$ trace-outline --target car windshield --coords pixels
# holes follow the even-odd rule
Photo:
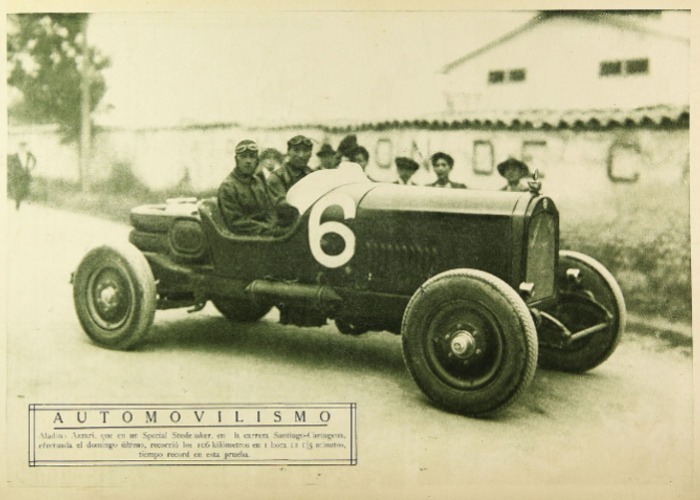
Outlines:
[[[335,169],[318,170],[309,174],[290,188],[287,194],[287,202],[299,210],[299,213],[303,213],[322,196],[334,189],[343,185],[359,183],[370,183],[362,168],[359,164],[351,162],[343,162]]]

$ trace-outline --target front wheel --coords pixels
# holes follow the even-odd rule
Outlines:
[[[626,307],[621,289],[612,275],[601,263],[587,255],[572,251],[560,251],[559,256],[559,265],[557,271],[557,286],[560,299],[557,305],[549,312],[573,333],[601,325],[601,329],[597,332],[561,347],[545,345],[540,345],[540,365],[547,368],[571,372],[584,372],[601,364],[615,351],[624,330],[626,321]]]
[[[73,284],[74,305],[80,322],[87,335],[94,341],[104,347],[115,349],[129,349],[143,339],[153,321],[156,308],[156,286],[150,266],[141,252],[131,244],[115,246],[102,246],[93,249],[82,259],[74,275]]]
[[[411,298],[405,311],[402,325],[403,351],[406,364],[413,378],[426,395],[438,405],[450,411],[467,415],[482,416],[500,410],[515,400],[531,381],[536,369],[538,348],[535,326],[527,306],[514,290],[499,278],[481,271],[469,269],[456,269],[436,275],[421,286]]]

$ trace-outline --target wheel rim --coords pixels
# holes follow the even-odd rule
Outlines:
[[[94,323],[104,330],[109,331],[117,330],[126,323],[131,313],[133,300],[133,292],[127,275],[121,270],[114,267],[105,267],[96,271],[90,276],[86,290],[88,311]]]
[[[489,383],[499,371],[504,349],[503,334],[499,323],[491,312],[484,304],[465,301],[454,301],[440,309],[427,323],[426,347],[427,359],[431,369],[443,382],[460,389],[474,389]]]

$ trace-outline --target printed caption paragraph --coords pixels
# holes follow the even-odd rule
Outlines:
[[[29,466],[150,465],[275,465],[279,464],[310,465],[355,465],[357,461],[356,430],[356,407],[354,403],[297,404],[276,403],[272,404],[136,405],[85,405],[71,404],[61,405],[29,404]]]

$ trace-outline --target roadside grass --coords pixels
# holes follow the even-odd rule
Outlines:
[[[621,285],[629,311],[646,316],[657,316],[670,321],[691,324],[691,301],[689,203],[688,186],[635,186],[633,196],[624,187],[605,200],[592,200],[588,203],[560,202],[560,247],[586,253],[598,260],[611,271]],[[169,190],[154,191],[117,169],[110,179],[82,193],[75,183],[37,178],[33,182],[30,200],[53,207],[79,212],[85,212],[116,221],[128,223],[130,210],[136,206],[147,203],[162,203],[167,198],[189,196],[200,198],[215,196],[216,190],[193,191],[186,182]]]
[[[606,200],[597,200],[586,205],[560,207],[561,247],[586,253],[597,259],[612,272],[620,284],[629,310],[647,316],[660,316],[670,321],[691,324],[691,259],[689,207],[689,190],[687,185],[668,186],[637,186],[631,194],[628,186],[620,186],[620,190]]]

